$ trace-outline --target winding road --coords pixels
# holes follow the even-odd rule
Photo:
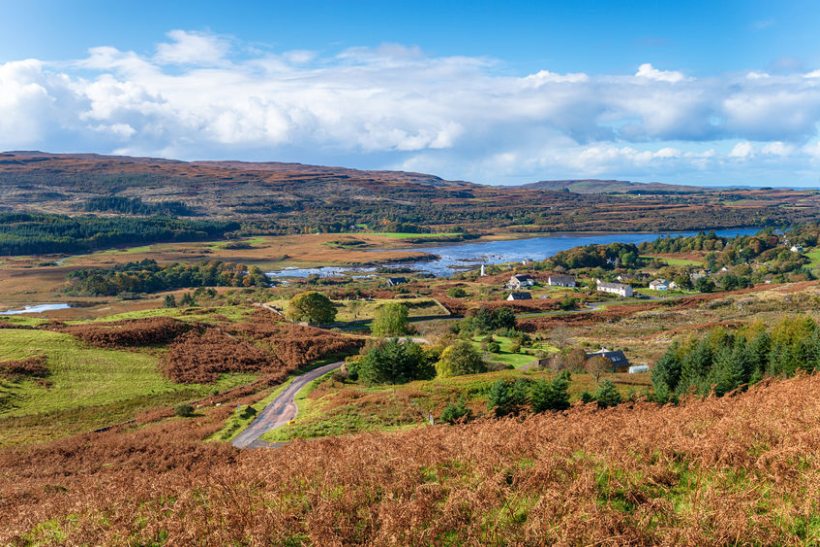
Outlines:
[[[294,378],[284,391],[280,394],[269,404],[260,413],[247,428],[232,441],[233,446],[240,448],[264,448],[278,446],[278,443],[269,443],[260,439],[264,433],[282,426],[295,418],[298,410],[295,400],[296,394],[308,384],[322,376],[340,367],[344,361],[339,361],[318,367]]]

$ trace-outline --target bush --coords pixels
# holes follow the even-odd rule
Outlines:
[[[190,417],[194,416],[194,407],[190,404],[184,403],[176,406],[174,410],[175,415],[179,417]]]
[[[502,379],[497,381],[492,385],[488,394],[488,407],[494,410],[496,416],[503,416],[519,412],[522,405],[526,404],[527,398],[526,382],[522,380],[504,380]]]
[[[468,421],[471,417],[471,412],[469,408],[467,408],[463,400],[459,399],[458,401],[449,403],[443,410],[440,418],[443,422],[451,424]]]
[[[469,295],[466,290],[461,287],[452,287],[447,292],[448,297],[455,298],[463,298]]]
[[[614,384],[610,380],[606,379],[600,383],[599,388],[595,395],[595,399],[600,409],[618,405],[621,403],[622,399]]]
[[[463,340],[458,340],[453,344],[444,349],[439,360],[435,365],[438,375],[445,377],[478,373],[485,372],[487,368],[480,353],[475,348],[471,343]]]

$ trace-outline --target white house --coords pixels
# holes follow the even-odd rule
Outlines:
[[[535,282],[532,276],[525,274],[516,274],[511,277],[506,286],[510,289],[516,290],[524,288],[533,286]]]
[[[790,251],[796,253],[803,253],[804,249],[801,245],[794,245],[790,247]]]
[[[670,289],[670,283],[665,279],[659,278],[661,279],[656,279],[649,283],[649,287],[651,290],[662,291],[666,291]]]
[[[633,297],[633,289],[630,285],[618,283],[603,282],[599,280],[596,280],[596,286],[598,291],[617,295],[623,297]]]
[[[563,287],[572,288],[576,287],[576,280],[574,276],[570,275],[553,274],[548,277],[548,285],[553,286],[558,286]]]

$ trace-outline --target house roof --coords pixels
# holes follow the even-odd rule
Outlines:
[[[533,278],[531,275],[527,274],[515,274],[510,278],[513,278],[517,280],[522,281],[532,280]]]
[[[619,283],[605,282],[598,280],[597,282],[597,286],[612,289],[626,289],[630,287],[629,285]]]
[[[388,277],[387,280],[388,283],[396,284],[405,283],[407,282],[407,278],[403,277]]]
[[[531,293],[527,292],[511,292],[508,298],[512,298],[514,300],[531,300],[532,298]]]
[[[601,348],[601,349],[595,352],[587,353],[586,356],[588,358],[599,356],[603,357],[611,361],[615,365],[624,364],[628,364],[628,360],[623,351],[617,350],[609,350],[605,348]]]
[[[563,274],[553,274],[548,277],[549,280],[564,281],[575,281],[575,276],[571,275]]]

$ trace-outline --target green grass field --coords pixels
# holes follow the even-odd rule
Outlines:
[[[158,357],[154,352],[124,351],[85,347],[70,335],[47,331],[15,329],[1,329],[0,334],[0,360],[14,360],[45,355],[50,373],[47,386],[32,380],[13,381],[0,379],[0,445],[45,441],[54,438],[110,425],[132,418],[137,413],[155,407],[178,403],[252,381],[256,376],[249,374],[228,374],[212,385],[186,385],[176,384],[162,376],[157,367]]]
[[[703,261],[697,260],[674,257],[670,257],[661,255],[643,255],[639,258],[648,259],[657,259],[667,263],[670,266],[678,267],[693,266],[702,266],[705,264]]]
[[[210,323],[218,322],[220,316],[231,321],[240,321],[246,318],[256,310],[245,306],[237,306],[226,305],[217,307],[167,308],[155,308],[121,313],[98,318],[88,321],[69,321],[69,323],[105,322],[134,319],[143,319],[157,317],[171,317],[183,320]]]
[[[805,254],[811,260],[810,267],[814,270],[820,270],[820,247],[816,247]]]
[[[512,338],[502,336],[494,335],[494,340],[499,343],[500,348],[500,352],[486,354],[486,358],[489,362],[507,365],[517,368],[529,365],[535,364],[537,360],[536,352],[543,351],[548,353],[557,352],[558,349],[548,344],[537,343],[530,347],[521,348],[523,352],[518,352],[514,353],[511,351],[514,341]],[[481,343],[486,337],[483,336],[474,338],[472,341],[476,348],[481,349]]]
[[[262,438],[270,443],[370,431],[391,431],[427,424],[431,413],[436,421],[446,403],[462,398],[476,415],[488,412],[486,395],[492,384],[500,379],[535,379],[552,377],[552,373],[538,370],[505,370],[480,374],[411,382],[403,385],[367,386],[337,383],[326,376],[315,381],[296,395],[296,400],[299,411],[296,419],[283,427],[266,433]],[[623,396],[628,396],[631,391],[642,392],[649,384],[648,375],[606,375],[612,379]],[[589,374],[573,375],[570,390],[571,400],[578,400],[584,391],[594,392],[597,384]]]

